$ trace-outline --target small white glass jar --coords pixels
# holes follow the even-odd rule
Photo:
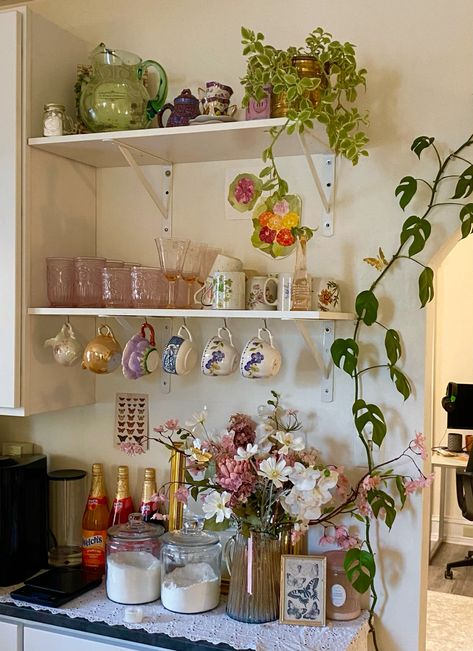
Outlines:
[[[44,104],[43,121],[43,135],[47,137],[58,136],[62,136],[65,132],[72,133],[72,121],[66,114],[64,105],[52,103]]]

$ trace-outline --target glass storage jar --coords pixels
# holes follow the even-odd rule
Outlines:
[[[158,599],[160,595],[161,575],[160,551],[161,545],[160,538],[164,532],[164,528],[160,525],[152,525],[145,523],[140,513],[131,513],[127,523],[111,527],[107,532],[106,555],[106,587],[107,597],[112,601],[124,604],[140,604],[152,602]]]
[[[326,552],[327,566],[327,595],[326,614],[327,618],[334,620],[351,620],[356,618],[361,614],[360,601],[360,595],[353,587],[347,578],[344,567],[344,563],[345,551],[334,551]]]
[[[220,595],[221,565],[221,546],[218,535],[202,531],[200,523],[192,522],[186,522],[183,529],[166,533],[163,537],[163,542],[161,554],[162,573],[161,580],[161,601],[163,606],[171,611],[186,614],[203,612],[214,609],[219,603]]]

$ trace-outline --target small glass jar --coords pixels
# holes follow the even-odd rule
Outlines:
[[[327,618],[334,620],[351,620],[357,618],[361,613],[359,593],[353,588],[346,575],[343,563],[346,552],[334,550],[326,553],[327,563],[327,597],[326,614]]]
[[[72,122],[68,116],[66,116],[64,105],[54,103],[44,104],[43,119],[43,135],[47,137],[56,136],[61,136],[65,133],[71,133]]]
[[[140,513],[132,513],[129,517],[128,523],[112,527],[107,531],[106,554],[106,587],[107,597],[112,601],[123,604],[134,605],[152,602],[158,599],[160,595],[161,577],[161,567],[160,556],[161,542],[160,538],[164,532],[164,528],[160,525],[151,525],[144,522]]]
[[[98,257],[91,256],[89,257],[78,257],[74,258],[74,287],[76,303],[78,307],[103,307],[102,294],[102,271],[105,265],[106,259]]]
[[[162,539],[163,544],[161,554],[162,573],[161,578],[161,601],[163,606],[170,611],[181,613],[190,614],[208,611],[218,606],[220,598],[221,560],[222,551],[218,535],[202,531],[200,523],[194,522],[186,522],[182,530],[165,533]]]
[[[74,290],[74,263],[73,258],[63,257],[46,257],[47,269],[47,291],[49,303],[53,307],[74,307],[75,303]]]
[[[123,267],[110,267],[107,260],[107,266],[102,269],[102,296],[104,307],[129,307],[131,304],[131,282],[130,269]]]

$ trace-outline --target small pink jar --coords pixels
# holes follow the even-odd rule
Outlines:
[[[46,258],[47,268],[47,291],[49,303],[53,307],[72,307],[75,305],[74,292],[74,262],[73,258],[63,257],[50,257]]]
[[[325,553],[327,561],[327,586],[326,615],[328,619],[345,621],[357,618],[361,613],[359,593],[353,588],[346,575],[343,564],[345,555],[344,551],[333,550]]]
[[[165,305],[167,297],[167,283],[161,269],[153,267],[136,266],[131,268],[131,289],[132,303],[133,307],[152,307],[157,308]]]
[[[102,307],[102,271],[105,265],[105,258],[93,257],[76,257],[74,260],[74,279],[76,304],[80,307]]]

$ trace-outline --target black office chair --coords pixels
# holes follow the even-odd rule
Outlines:
[[[467,465],[465,469],[457,469],[456,474],[456,478],[457,500],[463,516],[468,520],[473,521],[473,447],[471,447]],[[452,568],[461,567],[473,566],[473,550],[469,550],[467,555],[463,560],[452,562],[446,564],[445,579],[453,579]]]

